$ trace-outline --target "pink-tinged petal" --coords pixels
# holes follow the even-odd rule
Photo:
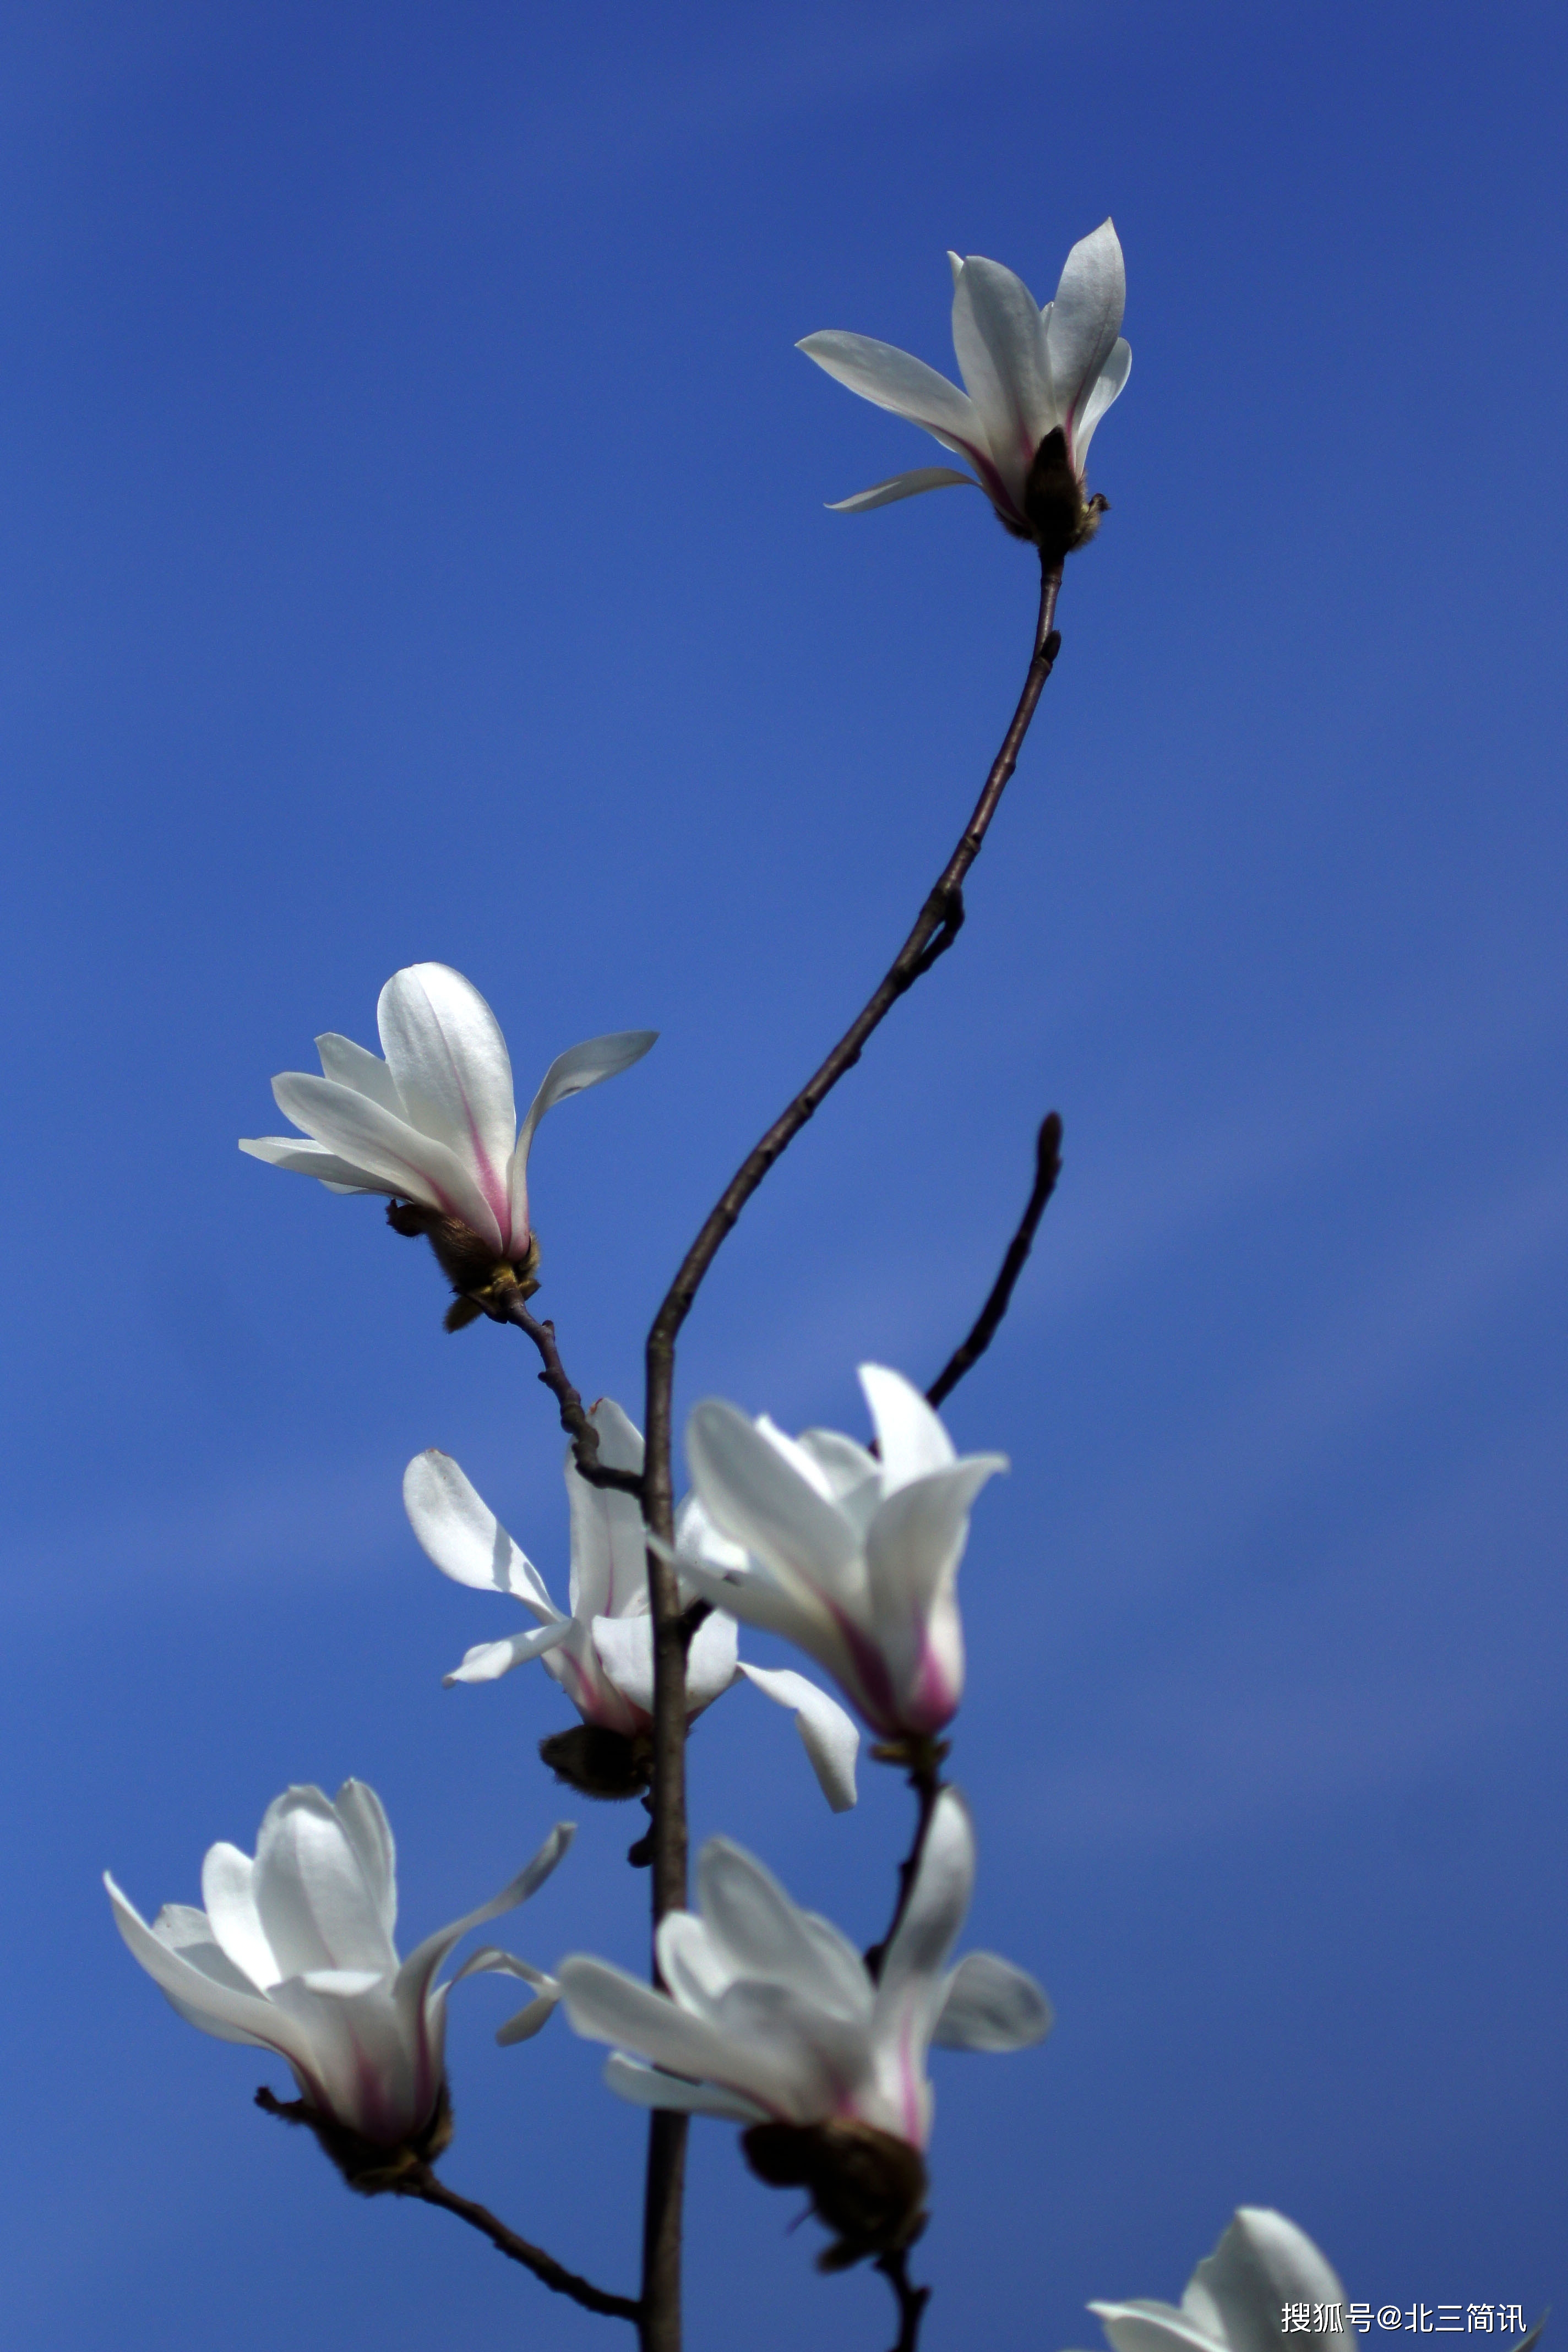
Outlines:
[[[273,1094],[284,1114],[380,1190],[409,1198],[459,1219],[501,1255],[501,1226],[469,1168],[442,1142],[397,1119],[363,1095],[329,1080],[298,1073],[283,1073],[273,1080]]]
[[[930,2125],[931,2101],[923,2066],[944,1993],[946,1964],[968,1908],[974,1874],[974,1843],[967,1808],[959,1791],[948,1787],[940,1794],[930,1822],[909,1904],[886,1952],[878,1988],[872,2032],[878,2095],[885,2112],[900,2119],[886,2126],[922,2146]]]
[[[982,487],[974,476],[953,468],[937,467],[913,469],[889,478],[843,499],[827,503],[827,511],[847,512],[866,511],[947,486]]]
[[[542,1658],[546,1671],[557,1681],[585,1722],[630,1735],[647,1725],[604,1672],[593,1642],[592,1622],[571,1620],[564,1639]]]
[[[1079,471],[1082,473],[1092,436],[1099,421],[1123,390],[1130,375],[1131,361],[1131,347],[1123,338],[1118,340],[1101,373],[1090,390],[1073,429],[1071,455]]]
[[[572,2027],[582,2037],[611,2044],[690,2081],[712,2084],[756,2100],[770,2114],[788,2113],[776,2103],[771,2068],[754,2066],[752,2053],[702,2019],[689,2015],[673,2000],[619,1969],[590,1956],[571,1955],[555,1969]]]
[[[738,1660],[738,1672],[773,1702],[795,1711],[796,1727],[823,1791],[833,1811],[845,1811],[857,1803],[856,1768],[859,1741],[858,1730],[844,1709],[804,1676],[791,1670],[763,1670]]]
[[[517,1599],[545,1624],[562,1622],[539,1573],[500,1523],[451,1456],[433,1448],[415,1457],[405,1471],[403,1498],[414,1534],[436,1566],[453,1580],[474,1589],[502,1591]]]
[[[378,1025],[386,1059],[411,1126],[445,1147],[464,1168],[488,1207],[500,1248],[510,1244],[511,1224],[508,1181],[516,1130],[511,1070],[504,1038],[491,1009],[468,981],[447,966],[431,962],[407,967],[386,982],[378,1003]]]
[[[1005,1456],[972,1456],[900,1487],[881,1504],[868,1531],[866,1547],[875,1638],[896,1696],[904,1729],[938,1730],[954,1711],[963,1687],[962,1633],[951,1590],[967,1537],[970,1508],[976,1494],[990,1476],[1006,1466]]]
[[[439,2059],[432,2065],[424,2031],[411,2035],[392,1998],[389,1979],[372,1971],[321,1969],[287,1979],[273,1991],[270,2004],[295,2025],[308,2042],[316,2100],[336,2119],[374,2144],[394,2147],[406,2139],[427,2121],[440,2085]]]
[[[1116,345],[1125,305],[1125,272],[1122,252],[1110,219],[1070,250],[1045,328],[1045,341],[1058,414],[1053,420],[1067,426],[1069,450],[1081,466],[1078,436],[1080,419]]]
[[[869,1722],[893,1728],[879,1703],[891,1694],[874,1648],[867,1638],[826,1608],[804,1605],[764,1573],[754,1571],[716,1573],[697,1558],[682,1555],[679,1563],[682,1580],[696,1596],[744,1622],[781,1635],[814,1657],[839,1685]],[[863,1666],[871,1670],[871,1683],[868,1688]]]
[[[1062,419],[1052,385],[1044,320],[1030,291],[1014,272],[982,257],[969,257],[955,287],[952,319],[954,349],[984,432],[986,448],[1015,507],[1020,506],[1028,472],[1040,440]]]

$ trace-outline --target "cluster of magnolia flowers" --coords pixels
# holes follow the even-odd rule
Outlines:
[[[443,1982],[437,1973],[463,1937],[526,1902],[567,1855],[574,1829],[561,1822],[502,1893],[397,1957],[395,1842],[379,1799],[364,1784],[289,1789],[266,1811],[254,1858],[224,1843],[205,1854],[201,1908],[167,1905],[149,1925],[108,1879],[120,1933],[179,2014],[211,2035],[272,2052],[290,2068],[300,2098],[273,2109],[308,2125],[356,2188],[394,2189],[442,2152],[452,2129],[443,2054],[447,1990],[478,1970],[511,1976],[530,1997],[496,2037],[504,2045],[530,2040],[562,2005],[577,2033],[609,2046],[605,2083],[636,2105],[718,2116],[742,2126],[747,2160],[765,2181],[805,2187],[834,2237],[825,2266],[901,2252],[923,2224],[932,2045],[990,2053],[1021,2050],[1047,2035],[1052,2012],[1034,1979],[995,1954],[972,1951],[952,1963],[973,1888],[976,1842],[964,1797],[934,1782],[936,1743],[961,1704],[965,1664],[955,1583],[975,1499],[1005,1458],[957,1454],[936,1412],[898,1371],[860,1368],[874,1441],[815,1428],[795,1437],[717,1399],[698,1404],[685,1431],[690,1481],[668,1556],[685,1602],[702,1612],[687,1659],[689,1719],[742,1681],[792,1712],[823,1793],[835,1812],[855,1805],[859,1716],[884,1758],[931,1769],[930,1805],[891,1934],[865,1956],[829,1921],[798,1906],[759,1861],[722,1837],[700,1850],[695,1909],[668,1912],[657,1931],[657,1988],[595,1957],[570,1953],[550,1972],[486,1944]],[[427,1237],[454,1294],[448,1327],[506,1314],[539,1286],[526,1173],[538,1123],[555,1104],[633,1066],[656,1041],[647,1030],[595,1037],[557,1056],[518,1124],[510,1055],[490,1007],[459,972],[428,961],[396,972],[378,1000],[381,1056],[336,1034],[317,1039],[321,1073],[279,1075],[273,1094],[300,1134],[244,1140],[241,1150],[342,1192],[384,1195],[395,1231]],[[952,336],[965,389],[892,345],[835,331],[809,336],[800,347],[840,383],[921,426],[968,466],[909,471],[839,504],[857,512],[946,485],[979,486],[1009,532],[1036,543],[1048,566],[1092,534],[1104,504],[1083,486],[1090,436],[1129,377],[1121,250],[1109,221],[1072,248],[1053,301],[1038,307],[1021,279],[992,260],[952,256]],[[413,1531],[437,1569],[458,1583],[520,1601],[532,1624],[472,1646],[447,1682],[487,1684],[535,1659],[564,1691],[580,1721],[540,1743],[556,1778],[596,1798],[642,1795],[651,1780],[654,1663],[646,1525],[632,1486],[643,1468],[643,1438],[620,1405],[605,1397],[590,1412],[599,1465],[626,1483],[595,1484],[566,1454],[571,1568],[567,1612],[451,1457],[427,1450],[407,1465],[403,1492]],[[1244,2208],[1174,2306],[1152,2301],[1095,2305],[1114,2352],[1254,2352],[1279,2338],[1286,2305],[1342,2305],[1338,2280],[1310,2241],[1279,2213]],[[783,1636],[832,1679],[847,1707],[804,1674],[742,1661],[740,1625]]]

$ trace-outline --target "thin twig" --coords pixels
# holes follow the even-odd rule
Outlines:
[[[918,1812],[916,1827],[910,1848],[899,1868],[899,1892],[892,1918],[882,1940],[868,1949],[863,1958],[872,1979],[879,1979],[887,1952],[903,1918],[911,1897],[931,1822],[942,1785],[939,1766],[948,1748],[931,1743],[926,1751],[910,1763],[908,1780],[918,1799]]]
[[[565,2295],[591,2312],[636,2322],[640,2318],[641,2305],[632,2299],[608,2293],[568,2270],[545,2252],[517,2235],[484,2207],[450,2190],[426,2165],[418,2165],[398,2184],[397,2192],[444,2209],[486,2235],[500,2252],[526,2268],[549,2289]]]
[[[873,2266],[889,2281],[897,2302],[900,2326],[899,2336],[890,2352],[917,2352],[921,2317],[932,2291],[930,2286],[917,2287],[911,2284],[908,2275],[906,2250],[881,2256]]]
[[[1053,1111],[1042,1123],[1037,1139],[1035,1181],[1023,1217],[1004,1258],[1001,1269],[974,1326],[926,1392],[928,1403],[938,1408],[989,1346],[1008,1308],[1013,1290],[1029,1255],[1037,1231],[1061,1171],[1060,1148],[1063,1129],[1060,1117]]]
[[[643,1480],[641,1475],[600,1463],[598,1433],[562,1363],[555,1339],[553,1321],[535,1319],[529,1312],[520,1289],[506,1296],[500,1318],[514,1323],[537,1346],[543,1367],[538,1377],[557,1400],[562,1428],[574,1441],[575,1466],[585,1480],[595,1486],[642,1496]]]
[[[648,1548],[647,1570],[654,1652],[652,1885],[654,1925],[687,1901],[688,1841],[685,1781],[686,1663],[691,1631],[683,1618],[677,1578],[665,1549],[673,1543],[672,1407],[676,1341],[705,1275],[747,1202],[785,1149],[858,1059],[868,1039],[897,1002],[954,942],[964,919],[963,884],[983,845],[1061,644],[1053,621],[1063,566],[1042,559],[1041,593],[1026,680],[1014,715],[970,819],[901,949],[866,1005],[824,1062],[749,1155],[705,1221],[658,1311],[647,1340],[646,1464],[643,1481],[644,1520],[661,1549]],[[681,2188],[688,2118],[668,2113],[655,2116],[649,2139],[640,2341],[642,2352],[679,2352]]]

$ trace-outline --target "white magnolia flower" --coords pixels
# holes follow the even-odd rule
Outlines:
[[[1334,2352],[1351,2352],[1360,2340],[1344,2321],[1344,2288],[1330,2264],[1307,2235],[1283,2215],[1268,2209],[1239,2208],[1214,2252],[1199,2263],[1178,2306],[1156,2300],[1090,2304],[1116,2352],[1272,2352],[1286,2346],[1285,2310],[1290,2304],[1320,2306],[1338,2315],[1338,2325],[1314,2331],[1311,2341]]]
[[[797,346],[850,390],[925,428],[941,444],[967,460],[973,473],[939,466],[907,472],[839,502],[834,510],[860,511],[942,486],[978,483],[1010,531],[1028,539],[1040,536],[1040,516],[1031,511],[1030,476],[1048,436],[1060,432],[1064,461],[1079,486],[1094,428],[1128,381],[1131,351],[1119,332],[1125,301],[1124,258],[1109,219],[1070,251],[1054,300],[1040,308],[1018,276],[992,260],[950,255],[954,288],[952,332],[965,392],[918,359],[882,341],[836,330],[811,334]]]
[[[490,1511],[452,1457],[433,1448],[415,1457],[405,1473],[404,1499],[415,1534],[436,1566],[459,1584],[509,1593],[532,1614],[538,1629],[471,1647],[447,1684],[490,1681],[535,1657],[561,1685],[586,1724],[633,1740],[650,1732],[653,1705],[653,1652],[643,1517],[636,1497],[584,1480],[569,1447],[564,1468],[571,1524],[570,1616],[555,1607],[539,1573]],[[840,1706],[798,1673],[754,1668],[738,1659],[735,1620],[720,1608],[698,1627],[688,1654],[688,1715],[693,1718],[742,1676],[795,1714],[798,1729],[825,1794],[836,1811],[853,1806],[858,1733]],[[590,1412],[605,1466],[641,1473],[644,1439],[619,1405],[605,1397]]]
[[[576,1954],[560,1962],[556,1973],[569,2018],[579,2034],[615,2045],[605,2080],[635,2104],[717,2116],[747,2124],[860,2124],[922,2151],[930,2136],[934,2099],[924,2066],[931,2043],[993,2053],[1024,2048],[1043,2039],[1052,2022],[1049,2003],[1034,1979],[997,1956],[974,1951],[950,1971],[947,1961],[968,1909],[974,1872],[974,1836],[963,1798],[949,1787],[935,1805],[910,1896],[874,1981],[860,1953],[830,1921],[798,1907],[757,1860],[721,1837],[705,1843],[698,1861],[699,1911],[667,1914],[656,1938],[666,1994],[599,1958]]]
[[[394,1942],[396,1906],[394,1839],[379,1799],[368,1786],[351,1779],[331,1801],[316,1787],[291,1787],[267,1809],[254,1859],[224,1842],[208,1850],[201,1874],[205,1910],[170,1904],[149,1927],[106,1873],[115,1920],[127,1945],[183,2018],[216,2038],[268,2048],[288,2062],[311,2115],[378,2147],[404,2148],[428,2131],[443,2105],[446,2001],[450,1984],[479,1969],[521,1977],[538,1995],[516,2021],[510,2038],[523,2039],[544,2024],[559,1994],[553,1979],[500,1951],[481,1948],[446,1983],[435,1984],[436,1972],[461,1936],[523,1903],[553,1871],[574,1835],[572,1823],[558,1824],[526,1868],[494,1899],[432,1935],[400,1963]]]
[[[334,1192],[379,1193],[407,1200],[468,1230],[494,1262],[516,1265],[527,1257],[531,1240],[526,1171],[533,1134],[541,1118],[553,1105],[626,1068],[648,1051],[658,1034],[645,1029],[599,1037],[570,1048],[551,1064],[519,1129],[516,1123],[511,1067],[504,1037],[488,1003],[466,978],[444,964],[426,961],[397,971],[382,991],[376,1013],[384,1061],[339,1034],[316,1039],[323,1076],[284,1072],[272,1081],[277,1105],[309,1137],[241,1139],[239,1149],[269,1163],[315,1177]]]
[[[739,1619],[783,1634],[819,1660],[873,1728],[889,1738],[934,1735],[952,1717],[962,1696],[964,1661],[955,1582],[973,1498],[992,1475],[1009,1466],[1001,1454],[957,1457],[942,1423],[918,1390],[892,1370],[866,1364],[858,1373],[877,1431],[878,1454],[837,1432],[812,1429],[792,1441],[764,1415],[754,1423],[734,1407],[714,1399],[698,1404],[687,1423],[687,1452],[694,1487],[676,1528],[681,1571],[696,1591]]]

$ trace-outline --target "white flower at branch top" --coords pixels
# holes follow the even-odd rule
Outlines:
[[[686,1426],[692,1493],[677,1523],[680,1571],[702,1596],[742,1620],[782,1634],[813,1655],[834,1677],[869,1725],[887,1738],[929,1738],[952,1719],[962,1696],[964,1659],[955,1584],[973,1502],[984,1483],[1008,1462],[997,1453],[959,1458],[940,1419],[910,1382],[887,1368],[866,1364],[858,1373],[877,1431],[878,1454],[835,1431],[809,1430],[792,1441],[765,1416],[753,1423],[729,1403],[710,1399],[696,1405]]]
[[[942,486],[981,486],[1005,526],[1017,537],[1043,536],[1032,477],[1052,435],[1062,436],[1044,471],[1057,477],[1064,464],[1081,492],[1085,463],[1095,427],[1129,380],[1131,350],[1119,333],[1125,300],[1124,258],[1109,219],[1069,252],[1054,300],[1040,308],[1017,275],[988,258],[949,255],[953,278],[952,336],[965,391],[913,356],[879,341],[837,330],[805,337],[797,347],[854,392],[923,427],[973,470],[928,467],[897,476],[837,504],[835,511],[860,511]]]
[[[1344,2318],[1344,2290],[1331,2267],[1311,2241],[1287,2217],[1270,2209],[1240,2208],[1213,2252],[1198,2263],[1178,2307],[1162,2301],[1094,2302],[1089,2306],[1100,2318],[1115,2352],[1270,2352],[1286,2345],[1285,2311],[1289,2305],[1309,2305],[1337,2322],[1312,2333],[1310,2341],[1329,2352],[1351,2352],[1360,2340]]]
[[[521,1978],[537,1996],[514,2023],[510,2038],[525,2039],[546,2022],[559,1993],[552,1979],[496,1948],[480,1948],[446,1984],[434,1982],[438,1968],[463,1935],[525,1902],[552,1872],[572,1843],[574,1825],[558,1823],[526,1868],[491,1901],[432,1934],[400,1963],[394,1940],[397,1907],[395,1845],[384,1811],[373,1789],[350,1779],[331,1801],[316,1787],[290,1787],[268,1808],[254,1859],[225,1842],[209,1848],[201,1873],[205,1909],[169,1904],[149,1927],[107,1873],[105,1878],[120,1934],[181,2016],[210,2035],[275,2051],[292,2069],[309,2116],[377,2148],[430,2154],[445,2116],[444,2053],[447,1996],[452,1983],[479,1969]]]
[[[1052,2023],[1049,2003],[1033,1979],[995,1955],[973,1951],[952,1970],[946,1965],[968,1908],[975,1868],[973,1834],[964,1800],[950,1787],[937,1798],[910,1898],[874,1980],[860,1953],[832,1923],[796,1906],[758,1861],[723,1838],[708,1841],[698,1858],[699,1911],[668,1914],[656,1938],[666,1994],[598,1958],[575,1954],[557,1965],[561,1992],[575,2032],[614,2046],[605,2080],[632,2103],[706,2114],[785,2131],[748,2135],[747,2154],[765,2179],[813,2187],[821,2214],[845,2235],[844,2260],[908,2241],[924,2192],[923,2152],[934,2108],[925,2062],[931,2042],[973,2051],[1014,2051],[1041,2041]],[[864,2172],[879,2155],[895,2159],[884,2171],[889,2211],[878,2221],[850,2221],[832,2193],[842,2159]]]
[[[574,1046],[552,1061],[519,1129],[516,1122],[511,1066],[504,1037],[488,1003],[466,978],[444,964],[425,961],[396,972],[381,992],[376,1013],[384,1061],[343,1036],[327,1033],[316,1040],[323,1074],[282,1073],[271,1082],[278,1106],[307,1136],[241,1139],[239,1149],[271,1164],[315,1177],[334,1192],[379,1193],[411,1202],[474,1237],[477,1273],[493,1266],[522,1267],[531,1241],[526,1175],[537,1123],[553,1105],[627,1068],[649,1050],[658,1034],[645,1029],[601,1036]]]
[[[540,1658],[588,1725],[637,1742],[650,1732],[653,1703],[652,1627],[648,1610],[645,1531],[640,1507],[633,1496],[591,1485],[578,1472],[573,1447],[567,1449],[564,1470],[571,1525],[570,1615],[556,1608],[538,1572],[482,1500],[454,1459],[433,1448],[415,1457],[405,1472],[403,1495],[414,1532],[434,1563],[455,1582],[508,1593],[531,1612],[539,1629],[474,1646],[447,1683],[491,1681],[529,1659]],[[858,1733],[836,1701],[797,1673],[759,1669],[738,1660],[735,1621],[721,1608],[706,1618],[692,1638],[688,1657],[688,1715],[693,1718],[741,1676],[795,1714],[797,1727],[825,1794],[836,1811],[853,1806]],[[618,1404],[605,1397],[590,1412],[604,1465],[640,1474],[645,1452],[642,1436]]]

